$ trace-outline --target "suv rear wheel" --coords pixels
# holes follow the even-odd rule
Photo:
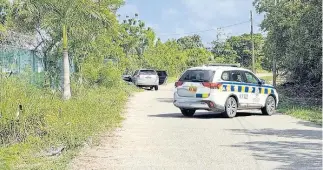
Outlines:
[[[223,112],[223,116],[227,117],[228,118],[232,118],[236,116],[237,112],[237,102],[235,98],[233,97],[229,97],[226,102],[225,107],[225,112]]]
[[[191,117],[195,114],[196,110],[194,109],[181,109],[182,114],[186,117]]]
[[[154,87],[157,92],[158,90],[158,85]]]
[[[264,106],[261,110],[264,115],[271,115],[275,113],[276,109],[276,102],[273,96],[268,96],[266,100],[265,107]]]

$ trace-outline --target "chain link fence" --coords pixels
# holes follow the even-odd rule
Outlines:
[[[44,81],[44,70],[42,57],[40,52],[34,49],[38,43],[36,36],[31,36],[23,35],[13,32],[7,32],[0,35],[0,64],[1,78],[5,78],[11,76],[18,76],[22,75],[29,80],[32,84],[42,85]]]
[[[28,79],[29,82],[40,87],[49,87],[53,89],[62,90],[63,81],[63,67],[62,58],[57,54],[56,58],[50,55],[54,54],[48,54],[46,58],[42,50],[44,47],[44,37],[38,37],[37,34],[33,35],[26,35],[8,31],[10,32],[2,33],[0,31],[0,67],[1,79],[11,76],[21,76],[25,79]],[[74,67],[73,62],[74,61],[70,60],[70,71],[71,75],[74,71]],[[72,58],[70,55],[70,59]]]

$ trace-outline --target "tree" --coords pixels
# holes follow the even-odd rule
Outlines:
[[[10,4],[8,0],[0,0],[0,33],[4,31],[5,31],[5,26],[7,23],[8,19],[8,15],[7,15],[10,9]]]
[[[226,40],[237,54],[237,58],[236,62],[240,63],[243,67],[251,68],[252,66],[252,48],[251,35],[249,34],[243,34],[239,36],[233,36],[229,38]],[[263,52],[264,39],[262,35],[260,34],[255,34],[253,35],[254,45],[256,64],[256,68],[261,69],[263,65],[266,65],[264,58],[263,60],[263,55],[262,50]]]
[[[261,24],[261,28],[268,33],[265,43],[264,52],[265,56],[271,61],[274,56],[277,61],[277,68],[280,74],[289,75],[288,78],[293,81],[302,84],[311,82],[312,83],[321,83],[322,79],[321,65],[322,47],[321,33],[322,25],[322,12],[321,8],[322,4],[322,0],[312,0],[308,1],[300,0],[296,0],[292,1],[284,0],[277,1],[277,5],[274,4],[274,1],[268,0],[255,0],[254,3],[258,13],[265,13],[265,18]]]
[[[204,47],[200,36],[195,34],[195,35],[190,36],[186,36],[182,37],[177,40],[177,43],[180,45],[181,49],[189,49],[198,48],[202,48]]]
[[[123,22],[121,25],[121,35],[123,42],[122,46],[127,56],[130,54],[134,55],[142,56],[145,51],[148,47],[153,45],[155,39],[155,35],[154,31],[150,28],[146,28],[144,22],[140,20],[138,20],[138,13],[137,15],[136,13],[134,18],[129,18],[129,16],[125,17],[128,19],[123,20]]]
[[[95,1],[89,0],[74,0],[70,1],[52,0],[23,0],[21,1],[14,1],[13,10],[13,15],[16,21],[16,28],[18,28],[22,31],[33,31],[38,33],[43,39],[42,43],[45,43],[45,56],[49,55],[53,56],[53,50],[57,49],[56,54],[61,51],[63,54],[64,75],[63,98],[68,100],[71,96],[70,90],[69,71],[70,67],[67,46],[67,35],[69,36],[70,40],[74,46],[74,50],[77,47],[76,42],[84,42],[95,39],[101,32],[102,28],[107,28],[117,22],[116,19],[110,8],[114,8],[123,2],[117,0],[112,3],[108,0]],[[58,48],[63,42],[63,52]],[[55,58],[52,61],[57,62]],[[47,60],[46,56],[44,60]],[[43,38],[48,37],[50,38]]]
[[[213,41],[212,43],[212,47],[211,52],[212,52],[214,56],[215,62],[222,63],[236,63],[238,58],[237,52],[232,48],[231,44],[227,42]]]

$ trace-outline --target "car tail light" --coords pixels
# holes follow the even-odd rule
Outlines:
[[[214,108],[215,106],[215,105],[212,101],[208,101],[207,103],[210,108]]]
[[[175,83],[175,87],[178,87],[182,85],[184,83],[182,81],[178,81]]]
[[[222,84],[220,83],[216,83],[204,82],[202,83],[204,87],[207,87],[211,89],[219,89]]]

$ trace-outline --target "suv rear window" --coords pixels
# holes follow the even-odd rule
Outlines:
[[[211,82],[215,73],[215,71],[207,70],[187,70],[182,76],[179,80],[179,81],[188,82],[186,81],[193,82]]]
[[[157,74],[155,70],[140,70],[140,73],[138,74],[143,75],[156,75]]]

